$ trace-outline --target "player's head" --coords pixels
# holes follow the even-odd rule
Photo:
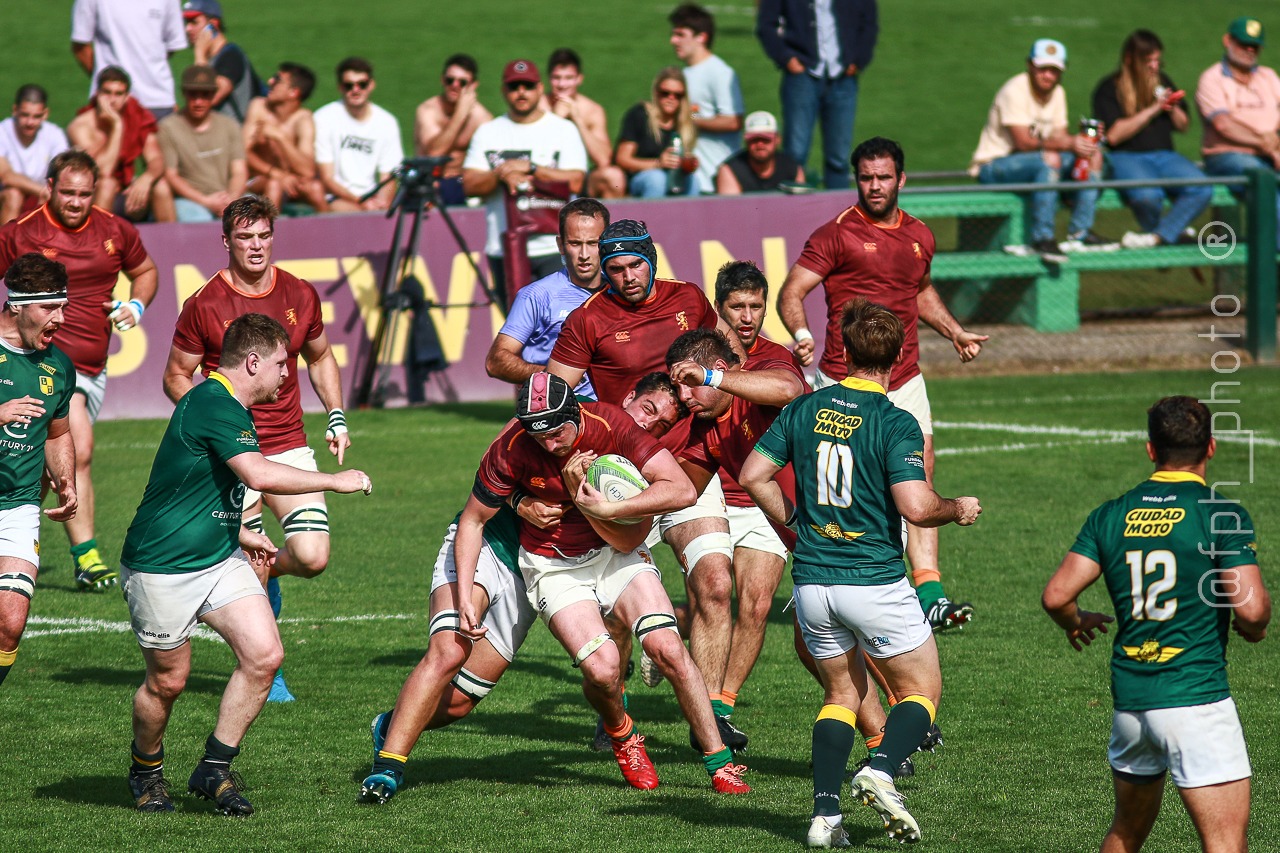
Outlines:
[[[905,339],[905,332],[900,319],[886,307],[858,296],[844,306],[841,323],[846,365],[853,371],[874,374],[889,373],[898,358]]]
[[[241,370],[247,374],[253,391],[252,396],[255,404],[275,401],[287,374],[287,357],[288,335],[283,326],[276,320],[263,314],[252,313],[242,315],[231,322],[225,331],[220,359],[220,370]]]
[[[229,266],[234,274],[254,280],[265,272],[271,264],[274,232],[274,222],[278,213],[273,203],[266,197],[250,194],[234,200],[224,209],[223,216],[224,246],[229,252]]]
[[[1184,396],[1169,396],[1161,399],[1148,410],[1148,451],[1159,468],[1190,468],[1199,465],[1212,455],[1212,418],[1209,409],[1195,398]]]
[[[764,275],[752,260],[738,260],[725,263],[718,272],[715,283],[715,296],[717,310],[726,323],[737,333],[745,349],[750,350],[760,333],[767,311],[768,283]]]
[[[63,322],[63,311],[68,301],[66,269],[62,263],[52,260],[39,253],[31,252],[17,258],[6,272],[5,281],[9,292],[5,307],[6,319],[15,324],[21,345],[30,350],[45,350],[52,342],[54,334]]]
[[[643,377],[623,400],[622,407],[639,426],[655,438],[661,438],[680,420],[688,415],[688,409],[680,400],[679,389],[667,373],[653,372]]]
[[[84,151],[68,150],[57,155],[50,161],[47,173],[50,196],[48,207],[55,219],[65,228],[73,231],[83,225],[91,210],[99,171],[97,164],[91,156]]]
[[[564,260],[567,273],[574,283],[582,288],[593,289],[599,285],[600,261],[599,243],[601,235],[610,223],[610,216],[606,207],[595,198],[583,197],[569,202],[560,209],[557,245]]]
[[[732,369],[740,363],[740,359],[728,340],[717,329],[693,329],[684,333],[673,342],[665,356],[668,369],[679,362],[691,361],[709,371],[724,371]],[[727,393],[709,385],[695,387],[679,384],[680,399],[696,418],[709,419],[718,417],[728,410],[733,398]]]
[[[656,248],[644,222],[630,219],[614,221],[605,229],[600,238],[600,252],[603,277],[609,290],[627,303],[638,304],[646,300],[651,292],[655,281],[657,257]]]
[[[578,436],[580,421],[580,408],[572,389],[565,380],[555,374],[540,372],[532,374],[520,387],[517,396],[516,416],[526,432],[548,452],[559,457],[569,455]]]
[[[881,137],[874,137],[859,144],[851,154],[851,161],[859,193],[859,207],[876,219],[886,219],[896,214],[899,191],[905,183],[905,156],[901,147],[896,141]]]

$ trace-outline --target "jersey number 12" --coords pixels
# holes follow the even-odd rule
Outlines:
[[[1140,550],[1126,551],[1125,557],[1130,573],[1132,601],[1132,618],[1136,620],[1167,621],[1175,615],[1178,604],[1176,596],[1159,605],[1158,597],[1175,587],[1177,579],[1177,557],[1169,550],[1160,549],[1144,553]],[[1146,586],[1146,577],[1158,573],[1159,577]]]

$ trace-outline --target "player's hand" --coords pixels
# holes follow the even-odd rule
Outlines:
[[[990,339],[988,335],[981,335],[962,329],[953,338],[953,345],[963,363],[967,363],[975,358],[980,354],[983,344]]]
[[[1095,630],[1108,634],[1107,624],[1115,621],[1113,617],[1106,614],[1080,610],[1078,616],[1080,621],[1078,626],[1073,630],[1067,632],[1067,639],[1075,650],[1082,651],[1084,646],[1089,646],[1095,637]]]
[[[521,500],[516,510],[519,517],[540,529],[549,529],[558,525],[565,511],[565,507],[558,503],[549,503],[531,496]]]
[[[349,494],[361,491],[367,495],[371,494],[373,487],[371,479],[364,472],[354,469],[349,469],[334,475],[336,482],[334,487],[329,490],[342,494]]]
[[[327,440],[330,452],[336,457],[339,464],[343,464],[345,451],[350,445],[350,437],[348,432],[342,432],[335,435]]]
[[[459,600],[458,605],[461,633],[473,641],[483,638],[487,630],[476,613],[474,603],[469,600]]]
[[[239,533],[239,543],[245,554],[246,558],[253,570],[265,587],[269,578],[270,569],[275,563],[278,549],[265,534],[254,531],[242,526]]]
[[[1265,626],[1256,632],[1251,631],[1243,627],[1238,618],[1232,620],[1232,629],[1247,642],[1252,643],[1256,643],[1262,641],[1266,635],[1266,631]]]
[[[584,481],[587,470],[597,457],[595,453],[588,451],[577,451],[571,455],[562,468],[562,477],[566,490],[571,493],[577,493],[580,483]]]
[[[43,510],[43,514],[51,520],[57,522],[65,522],[74,518],[78,508],[78,497],[76,492],[74,478],[60,480],[50,474],[50,485],[59,497],[59,506]]]
[[[116,300],[102,303],[103,307],[108,313],[108,318],[118,331],[125,331],[139,325],[143,312],[141,302],[136,300],[124,301]]]
[[[813,362],[814,342],[811,338],[801,341],[797,341],[793,349],[793,353],[802,366],[808,366]]]
[[[982,509],[978,498],[969,496],[955,498],[958,515],[955,523],[960,526],[968,526],[974,524],[981,513]]]
[[[703,386],[707,375],[706,369],[692,360],[685,360],[675,363],[669,370],[669,375],[674,382],[691,388]]]
[[[592,487],[590,483],[584,477],[576,490],[574,501],[581,512],[599,520],[609,521],[618,516],[618,508],[624,503],[620,501],[610,501],[603,493]]]
[[[45,408],[42,402],[30,396],[26,396],[10,400],[0,406],[0,425],[16,423],[28,426],[33,420],[45,415]]]

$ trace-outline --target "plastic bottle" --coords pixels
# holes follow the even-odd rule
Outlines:
[[[673,195],[683,194],[685,186],[685,175],[679,163],[675,168],[667,170],[667,195]],[[672,136],[671,147],[677,158],[683,158],[683,147],[681,137],[677,134]]]

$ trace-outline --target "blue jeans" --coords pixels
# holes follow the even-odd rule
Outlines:
[[[823,146],[823,182],[826,189],[847,189],[850,185],[850,156],[853,146],[853,129],[858,97],[858,77],[846,75],[835,79],[817,78],[807,73],[792,74],[784,72],[781,84],[782,124],[782,149],[803,167],[807,164],[815,123],[821,118]]]
[[[1056,183],[1069,180],[1075,157],[1072,152],[1061,152],[1062,167],[1056,171],[1045,163],[1041,151],[1015,153],[992,161],[981,166],[978,177],[979,182],[985,184],[1012,183]],[[1028,201],[1029,217],[1027,240],[1033,243],[1054,238],[1054,218],[1058,201],[1058,192],[1050,190],[1032,193]],[[1072,193],[1075,197],[1067,232],[1068,237],[1078,236],[1092,228],[1099,191],[1095,189]],[[1095,173],[1090,175],[1089,182],[1096,182],[1101,177]]]
[[[639,171],[632,175],[628,184],[628,190],[631,196],[641,198],[662,198],[667,196],[668,180],[668,174],[667,170],[656,168]],[[685,195],[696,195],[694,175],[685,175]]]
[[[1272,164],[1254,155],[1235,152],[1221,153],[1204,157],[1204,172],[1210,176],[1240,176],[1251,170],[1262,168],[1272,168]],[[1280,194],[1277,196],[1277,245],[1280,249]],[[1231,192],[1239,199],[1244,200],[1244,187],[1232,187]]]
[[[213,221],[218,218],[204,206],[190,199],[175,196],[174,201],[177,222],[204,222]]]
[[[1167,187],[1150,187],[1122,190],[1121,194],[1132,211],[1142,231],[1156,233],[1166,244],[1173,244],[1196,217],[1206,209],[1212,198],[1213,190],[1211,186]],[[1113,177],[1118,180],[1143,179],[1191,178],[1203,177],[1203,173],[1188,159],[1170,149],[1142,152],[1109,152],[1108,157]],[[1167,194],[1173,200],[1170,209],[1165,214],[1164,203]]]

